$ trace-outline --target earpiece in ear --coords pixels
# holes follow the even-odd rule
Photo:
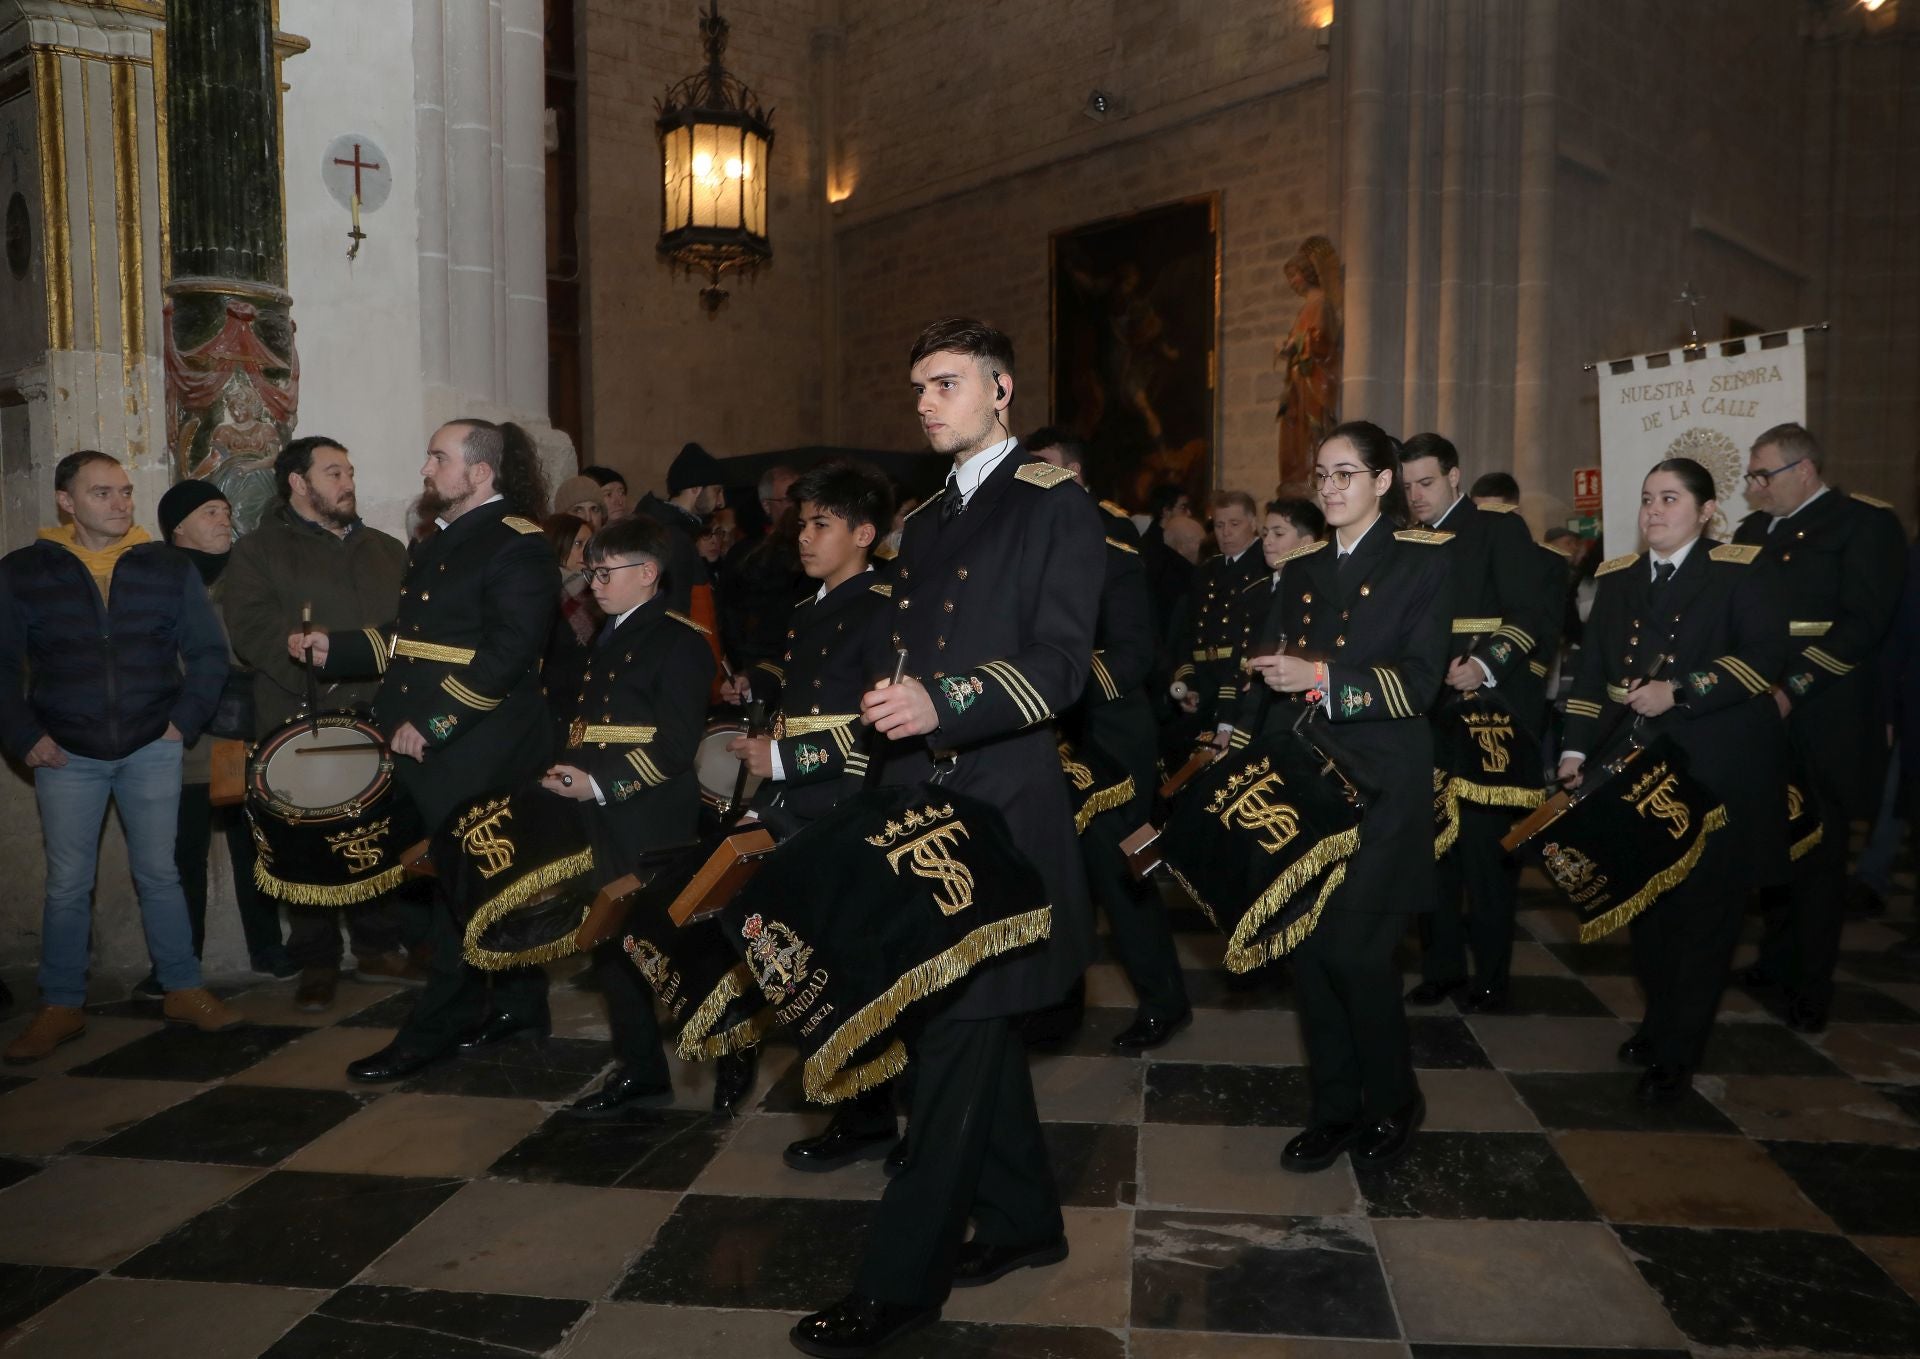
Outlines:
[[[1006,400],[1006,394],[1000,374],[997,371],[993,373],[994,383],[994,395],[996,401]]]

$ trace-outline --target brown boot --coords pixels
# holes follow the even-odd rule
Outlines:
[[[397,983],[404,986],[415,987],[424,986],[428,978],[427,969],[418,959],[398,949],[363,958],[357,958],[354,976],[357,981],[373,983]]]
[[[340,970],[336,965],[303,967],[294,998],[294,1007],[300,1011],[315,1013],[326,1011],[334,1005]]]
[[[46,1058],[61,1044],[81,1036],[86,1028],[84,1012],[80,1007],[43,1005],[24,1031],[4,1051],[4,1061],[13,1065],[23,1065]]]
[[[162,1007],[163,1016],[168,1022],[191,1025],[204,1032],[214,1032],[233,1028],[246,1023],[245,1018],[202,986],[167,992]]]

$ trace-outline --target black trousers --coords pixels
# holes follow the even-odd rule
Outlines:
[[[640,972],[626,955],[619,939],[601,942],[593,951],[593,972],[606,1005],[614,1055],[625,1069],[650,1083],[669,1083],[670,1075],[654,1005],[654,994]]]
[[[1189,1001],[1167,912],[1154,886],[1134,880],[1118,843],[1125,833],[1116,828],[1122,824],[1115,816],[1098,817],[1079,840],[1092,899],[1108,920],[1114,953],[1135,991],[1141,1011],[1167,1020],[1188,1010]]]
[[[367,958],[399,949],[408,940],[399,907],[388,895],[338,909],[289,903],[286,908],[289,928],[286,946],[290,961],[301,968],[338,967],[342,958],[340,929],[343,919],[356,957]]]
[[[1035,1104],[1026,1053],[1007,1019],[959,1020],[934,1016],[908,1045],[915,1077],[911,1097],[907,1162],[885,1190],[873,1222],[855,1291],[887,1303],[916,1306],[940,1305],[950,1293],[955,1260],[971,1217],[977,1240],[999,1246],[1051,1241],[1065,1230]]]
[[[1640,914],[1629,925],[1631,953],[1636,975],[1646,996],[1646,1009],[1639,1032],[1652,1043],[1654,1063],[1694,1069],[1700,1062],[1731,967],[1744,915],[1746,892],[1727,885],[1733,850],[1724,831],[1709,838],[1709,847],[1687,879]]]
[[[277,902],[258,891],[253,880],[255,849],[243,806],[213,807],[208,783],[183,784],[177,815],[174,857],[188,909],[195,957],[202,955],[209,881],[209,859],[213,829],[219,828],[226,841],[233,874],[236,902],[250,959],[257,958],[281,942]]]
[[[1373,914],[1341,909],[1337,902],[1324,912],[1317,926],[1290,957],[1309,1069],[1313,1125],[1382,1118],[1405,1106],[1417,1093],[1400,974],[1392,954],[1407,922],[1402,913]]]
[[[1507,987],[1510,976],[1519,866],[1498,844],[1513,823],[1514,815],[1510,810],[1463,802],[1460,807],[1460,829],[1454,845],[1437,867],[1439,879],[1439,908],[1420,919],[1419,931],[1423,946],[1422,975],[1425,981],[1446,984],[1471,976],[1477,988],[1498,993]]]
[[[428,980],[395,1038],[395,1045],[407,1051],[441,1053],[495,1012],[528,1017],[545,1009],[547,1002],[547,976],[539,966],[525,966],[488,973],[472,967],[462,959],[463,933],[446,901],[437,894],[426,943],[431,946]]]
[[[1767,926],[1761,942],[1758,965],[1769,978],[1785,987],[1791,995],[1823,1008],[1830,1005],[1845,916],[1851,820],[1839,795],[1816,785],[1812,791],[1823,832],[1821,842],[1792,864],[1789,883],[1766,893]]]

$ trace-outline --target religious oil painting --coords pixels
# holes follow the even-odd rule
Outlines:
[[[1220,247],[1218,195],[1208,195],[1058,232],[1051,237],[1052,422],[1089,445],[1087,480],[1095,494],[1142,506],[1156,483],[1175,482],[1200,505],[1214,482],[1217,439],[1216,362]]]

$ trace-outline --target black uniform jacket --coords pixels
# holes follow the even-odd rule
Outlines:
[[[446,527],[410,547],[396,616],[390,625],[331,633],[325,673],[330,676],[381,675],[372,710],[375,724],[388,735],[411,722],[429,745],[424,763],[403,757],[395,762],[397,781],[416,803],[429,828],[435,828],[454,807],[480,794],[511,785],[539,773],[551,749],[549,718],[539,685],[539,668],[557,605],[555,554],[536,523],[508,514],[504,500],[469,510]]]
[[[702,527],[700,519],[670,502],[649,493],[642,497],[633,512],[656,521],[667,531],[668,549],[663,590],[668,608],[684,613],[690,609],[693,588],[711,583],[704,560],[699,555],[696,542]]]
[[[1257,541],[1244,550],[1236,561],[1219,554],[1202,562],[1196,571],[1179,640],[1176,645],[1173,679],[1182,680],[1199,696],[1198,713],[1209,729],[1230,717],[1241,681],[1240,659],[1245,655],[1259,620],[1259,608],[1265,602],[1268,571]]]
[[[1123,509],[1111,502],[1099,502],[1106,534],[1105,562],[1090,677],[1079,703],[1066,715],[1063,726],[1069,740],[1090,742],[1120,764],[1133,779],[1139,820],[1143,820],[1156,784],[1157,729],[1145,687],[1155,654],[1154,612],[1136,530]]]
[[[1788,861],[1785,735],[1769,688],[1787,661],[1787,634],[1779,588],[1755,548],[1718,545],[1698,538],[1672,579],[1654,595],[1648,556],[1636,553],[1607,560],[1596,571],[1597,589],[1567,714],[1562,748],[1587,756],[1589,776],[1597,776],[1598,762],[1624,751],[1625,724],[1606,749],[1594,749],[1603,718],[1625,698],[1629,682],[1646,676],[1657,656],[1669,658],[1654,677],[1674,681],[1679,706],[1639,726],[1643,741],[1669,734],[1686,754],[1690,772],[1724,801],[1736,850],[1732,870],[1747,876],[1729,890],[1781,881]]]
[[[752,694],[775,711],[774,733],[784,779],[763,783],[754,801],[754,808],[778,826],[776,809],[799,822],[814,820],[861,786],[868,769],[869,730],[860,723],[860,698],[890,666],[876,673],[870,634],[890,606],[892,586],[870,570],[848,579],[817,600],[812,593],[793,606],[783,648],[776,658],[758,663],[751,672]]]
[[[1042,876],[1052,909],[1052,935],[1045,945],[1007,957],[973,976],[947,1013],[969,1019],[1022,1013],[1058,1001],[1092,956],[1093,928],[1080,851],[1058,753],[1054,717],[1079,698],[1088,681],[1106,552],[1101,514],[1065,471],[1031,458],[1015,446],[975,491],[965,511],[950,523],[942,523],[943,489],[908,519],[894,573],[891,624],[877,629],[871,673],[891,673],[894,647],[908,648],[907,671],[926,685],[942,725],[930,737],[884,743],[884,783],[912,783],[935,776],[934,752],[942,754],[942,784],[995,805],[1004,813],[1014,841]]]
[[[631,871],[642,851],[687,843],[697,838],[700,801],[694,760],[704,732],[708,695],[715,665],[703,631],[689,619],[668,610],[664,596],[655,595],[594,643],[559,762],[584,769],[596,784],[605,805],[588,804],[597,880],[603,884]]]
[[[1445,534],[1419,529],[1398,531],[1383,517],[1358,542],[1344,572],[1337,569],[1337,549],[1331,539],[1298,548],[1283,559],[1279,591],[1261,594],[1271,602],[1261,632],[1269,650],[1281,647],[1327,662],[1328,715],[1314,717],[1319,737],[1357,781],[1375,794],[1360,827],[1360,845],[1328,909],[1381,913],[1420,912],[1434,907],[1432,778],[1434,742],[1428,712],[1438,694],[1451,653],[1450,557]],[[1299,702],[1259,683],[1240,695],[1231,741],[1243,745],[1254,733],[1289,726],[1300,716]]]
[[[1452,558],[1452,655],[1463,655],[1471,643],[1474,657],[1489,667],[1500,695],[1537,742],[1546,717],[1545,679],[1557,646],[1564,606],[1564,588],[1557,589],[1524,522],[1513,508],[1482,508],[1465,495],[1432,527],[1454,535],[1446,549]],[[1565,560],[1556,557],[1559,579],[1565,581]]]
[[[1877,661],[1898,604],[1905,573],[1905,536],[1897,517],[1885,503],[1829,490],[1768,532],[1773,516],[1758,511],[1742,521],[1734,541],[1759,547],[1772,570],[1770,579],[1782,597],[1789,658],[1777,679],[1790,698],[1789,732],[1812,778],[1852,816],[1870,816],[1877,808],[1886,753],[1883,715],[1877,692]]]

